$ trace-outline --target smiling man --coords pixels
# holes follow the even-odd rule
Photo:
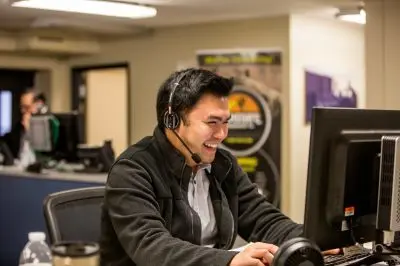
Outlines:
[[[106,186],[106,191],[102,217],[101,258],[101,265],[109,266],[182,265],[188,266],[193,265],[200,266],[219,265],[223,266],[270,265],[278,245],[291,238],[301,235],[302,227],[292,221],[267,201],[265,197],[259,194],[257,188],[239,166],[235,157],[217,147],[227,136],[230,116],[228,98],[233,86],[231,81],[206,70],[196,69],[189,69],[173,73],[160,87],[157,99],[157,112],[158,124],[152,136],[144,138],[121,154],[110,171]],[[238,234],[247,241],[256,243],[249,245],[240,252],[230,250]]]

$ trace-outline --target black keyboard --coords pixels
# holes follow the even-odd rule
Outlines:
[[[370,265],[380,261],[370,253],[363,252],[361,253],[356,253],[344,255],[342,254],[334,255],[330,255],[324,256],[324,258],[325,266],[346,266],[350,265],[354,266],[359,265]]]

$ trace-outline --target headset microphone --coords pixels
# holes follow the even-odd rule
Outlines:
[[[195,153],[194,154],[191,150],[178,134],[174,131],[176,130],[172,130],[172,131],[175,135],[180,141],[189,152],[191,155],[192,160],[197,164],[200,164],[201,163],[201,159],[199,155],[200,154]]]

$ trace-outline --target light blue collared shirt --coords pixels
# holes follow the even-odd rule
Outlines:
[[[205,165],[200,165],[195,175],[191,177],[188,188],[188,200],[189,204],[192,208],[199,215],[201,222],[201,242],[202,246],[213,247],[216,243],[217,232],[218,230],[216,224],[215,216],[210,194],[209,191],[209,187],[210,183],[205,171],[211,172],[211,167],[210,163]]]

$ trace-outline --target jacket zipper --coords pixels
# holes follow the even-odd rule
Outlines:
[[[194,231],[194,223],[193,214],[191,210],[189,210],[191,219],[191,231],[193,240],[195,240]]]
[[[223,248],[227,249],[231,247],[232,245],[234,234],[234,227],[235,223],[233,217],[233,216],[228,206],[227,211],[226,208],[224,206],[224,201],[228,204],[227,200],[220,186],[216,180],[215,185],[217,186],[217,190],[221,197],[221,217],[223,212],[228,212],[231,219],[232,224],[231,228],[231,232],[228,239],[227,238],[226,246]],[[222,227],[221,220],[220,222],[220,228]]]
[[[190,213],[191,227],[191,233],[193,241],[195,242],[194,227],[194,219],[193,214],[191,208],[188,203],[188,212]],[[182,192],[182,182],[183,178],[184,170],[186,166],[186,163],[184,163],[182,169],[181,168],[180,183],[180,189],[181,195],[184,199],[185,197]]]
[[[192,209],[189,205],[189,209],[191,220],[191,231],[193,240],[195,241],[194,230],[194,219]],[[193,177],[193,172],[192,172],[189,182],[194,182],[192,181]],[[193,189],[195,189],[194,184],[193,185]]]
[[[233,216],[230,210],[228,208],[228,211],[230,215],[232,223],[231,229],[231,233],[228,243],[228,247],[229,249],[232,245],[232,243],[234,235],[234,221]]]

